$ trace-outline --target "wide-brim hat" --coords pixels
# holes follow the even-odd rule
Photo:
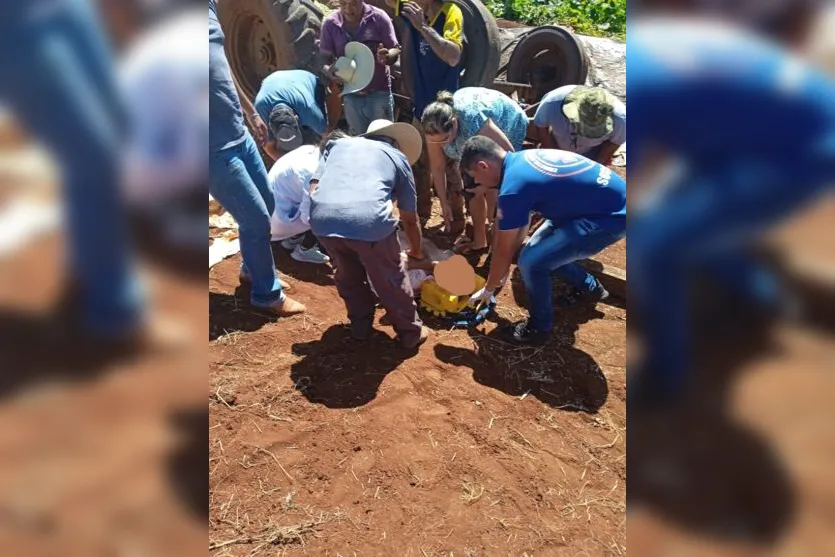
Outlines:
[[[371,83],[375,72],[375,57],[370,48],[360,42],[348,42],[345,48],[345,55],[337,59],[334,65],[334,72],[344,83],[341,95],[355,93],[364,89]]]
[[[383,136],[391,138],[397,142],[400,150],[406,155],[410,165],[414,165],[420,158],[422,151],[422,140],[419,132],[413,125],[406,123],[394,123],[388,120],[382,119],[371,122],[367,131],[363,136]]]
[[[601,88],[580,86],[567,95],[562,106],[562,112],[581,136],[591,139],[598,139],[612,133],[614,129],[614,122],[612,116],[615,106],[614,98],[611,94]]]

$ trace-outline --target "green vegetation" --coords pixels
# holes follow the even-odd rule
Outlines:
[[[485,5],[495,16],[533,26],[557,23],[566,26],[581,34],[612,37],[624,40],[626,32],[626,0],[484,0]]]

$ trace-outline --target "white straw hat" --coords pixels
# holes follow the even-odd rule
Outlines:
[[[399,148],[406,156],[411,166],[414,165],[420,157],[422,152],[422,142],[420,134],[416,128],[410,124],[406,123],[394,123],[388,120],[381,119],[371,122],[367,131],[363,136],[385,136],[395,140],[398,144]]]
[[[342,95],[355,93],[367,87],[373,79],[375,70],[375,57],[370,48],[360,42],[349,42],[345,48],[345,56],[339,58],[334,65],[334,72],[344,83]]]

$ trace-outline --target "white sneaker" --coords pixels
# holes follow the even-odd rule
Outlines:
[[[298,236],[294,237],[288,238],[281,240],[280,244],[283,248],[287,250],[292,251],[298,246],[299,246],[303,238]]]
[[[330,258],[324,254],[315,246],[309,249],[304,249],[299,245],[291,252],[291,256],[295,261],[317,264],[326,264],[330,262]]]

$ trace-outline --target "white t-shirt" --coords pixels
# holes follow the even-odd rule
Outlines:
[[[620,100],[615,98],[615,109],[612,116],[614,125],[612,133],[597,139],[591,139],[580,136],[572,137],[570,123],[561,110],[565,97],[575,89],[578,85],[566,85],[552,91],[543,97],[534,117],[534,124],[539,127],[551,127],[553,136],[556,141],[560,150],[570,151],[584,155],[607,140],[615,144],[620,145],[626,141],[626,107]]]
[[[128,140],[126,179],[126,197],[132,205],[148,205],[162,202],[174,195],[182,194],[195,187],[207,188],[208,183],[209,101],[208,49],[206,45],[206,8],[194,8],[165,21],[143,34],[126,53],[120,62],[119,78],[133,132]]]
[[[269,171],[268,183],[275,197],[275,210],[271,219],[271,232],[273,241],[278,241],[309,231],[310,203],[310,181],[319,164],[320,158],[320,149],[314,145],[303,145],[280,158]]]

